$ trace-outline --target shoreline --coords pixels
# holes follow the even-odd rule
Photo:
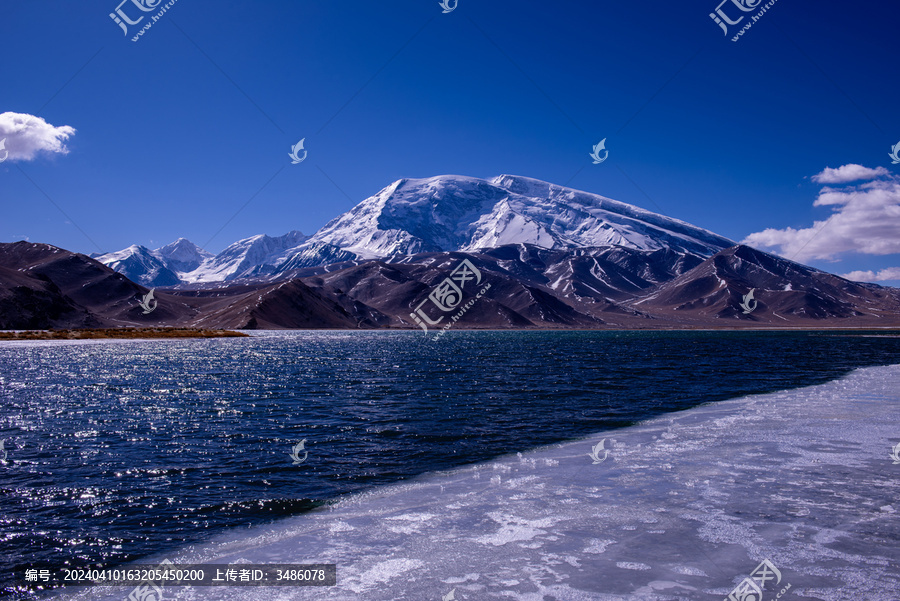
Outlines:
[[[88,340],[111,339],[166,339],[201,338],[250,337],[246,333],[220,329],[186,328],[101,328],[95,329],[30,330],[14,331],[0,331],[0,341],[32,341],[55,340]]]
[[[556,444],[445,472],[435,472],[340,500],[330,507],[247,530],[221,532],[208,541],[158,555],[177,563],[337,563],[337,587],[259,588],[200,587],[167,589],[178,600],[342,599],[349,600],[439,599],[455,588],[456,600],[490,599],[721,600],[765,558],[771,561],[791,588],[783,600],[864,598],[877,601],[894,599],[900,587],[900,525],[894,515],[900,510],[900,469],[888,458],[890,447],[900,439],[900,365],[860,369],[826,384],[711,403],[566,443]],[[98,589],[55,596],[73,600],[123,597],[122,589]],[[595,465],[586,455],[603,438],[609,457]],[[140,563],[159,563],[154,557]]]
[[[0,330],[0,341],[13,340],[55,340],[153,338],[216,337],[250,337],[257,333],[273,334],[295,332],[407,332],[420,333],[422,328],[402,327],[355,328],[290,328],[268,329],[239,329],[172,327],[140,327],[128,326],[112,328],[80,328],[13,330]],[[900,327],[894,326],[872,327],[868,326],[852,327],[846,326],[824,327],[792,326],[768,327],[737,327],[733,326],[711,327],[606,328],[486,328],[457,326],[452,329],[458,332],[489,332],[493,333],[592,332],[600,333],[657,332],[783,332],[835,333],[844,332],[853,334],[864,332],[895,333],[900,335]],[[422,337],[431,336],[432,329]]]

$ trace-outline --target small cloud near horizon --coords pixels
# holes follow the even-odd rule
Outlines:
[[[878,167],[874,169],[868,168],[858,164],[848,164],[837,168],[826,168],[821,172],[811,177],[813,182],[823,184],[840,184],[863,180],[872,180],[890,173],[885,167]]]
[[[5,112],[0,115],[0,140],[5,140],[4,145],[8,155],[7,160],[14,161],[32,161],[40,151],[65,155],[69,152],[64,143],[77,131],[72,126],[53,126],[41,118],[33,115],[10,112]]]
[[[900,180],[883,168],[871,169],[858,165],[845,165],[836,169],[829,168],[813,177],[814,181],[821,183],[834,183],[879,178],[854,185],[839,187],[824,186],[812,206],[832,206],[832,214],[823,221],[814,221],[810,227],[796,229],[791,227],[781,229],[771,228],[748,235],[742,243],[801,262],[814,259],[839,261],[842,254],[857,253],[882,256],[900,253]]]
[[[852,281],[863,282],[900,281],[900,267],[884,268],[878,272],[870,271],[854,271],[840,276]]]

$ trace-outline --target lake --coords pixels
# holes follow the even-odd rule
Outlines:
[[[450,332],[435,344],[418,332],[261,332],[244,339],[0,343],[0,439],[4,439],[7,459],[0,467],[2,498],[0,553],[9,569],[119,564],[206,539],[229,528],[259,524],[309,511],[353,493],[417,476],[633,424],[655,416],[734,397],[825,383],[860,367],[900,363],[900,338],[799,332]],[[14,585],[8,570],[2,571],[0,585],[9,596]]]

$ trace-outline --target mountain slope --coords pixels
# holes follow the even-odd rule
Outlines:
[[[739,245],[716,254],[693,269],[648,291],[630,304],[634,308],[666,316],[680,322],[741,321],[759,325],[806,325],[826,321],[866,323],[871,326],[897,326],[900,312],[900,290],[869,284],[858,283],[745,246]],[[752,288],[757,307],[746,314],[740,304]]]
[[[229,281],[241,278],[274,273],[280,265],[296,252],[297,247],[309,238],[299,231],[292,231],[282,236],[274,237],[263,235],[253,236],[234,243],[214,257],[204,260],[202,264],[192,271],[180,274],[183,281],[192,283],[222,281]]]
[[[665,250],[639,251],[629,248],[554,250],[521,244],[470,252],[420,253],[391,263],[378,260],[302,269],[285,275],[288,279],[274,283],[263,278],[211,285],[207,290],[157,291],[158,308],[146,315],[137,304],[147,290],[94,260],[47,245],[20,242],[0,245],[0,329],[131,326],[178,326],[244,328],[419,328],[412,314],[421,308],[442,326],[454,322],[454,328],[633,329],[706,328],[900,328],[900,290],[854,282],[742,246],[728,248],[701,262],[695,255]],[[446,301],[450,309],[439,308],[431,298],[465,260],[481,275],[463,288],[461,296]],[[746,314],[739,304],[752,288],[758,303]]]
[[[351,315],[337,302],[314,291],[299,280],[272,284],[238,285],[205,292],[178,293],[155,291],[155,309],[146,314],[138,303],[149,291],[92,258],[44,244],[19,242],[10,244],[0,243],[0,329],[44,329],[143,326],[258,328],[342,328],[373,327],[387,319],[373,310],[360,317]]]
[[[97,261],[101,262],[117,272],[121,273],[134,282],[150,287],[156,287],[173,286],[181,283],[181,279],[175,271],[169,268],[165,262],[144,246],[134,245],[120,251],[95,257]]]
[[[123,275],[86,256],[69,252],[49,245],[24,242],[0,244],[0,329],[87,327],[99,327],[119,325],[113,316],[131,310],[135,317],[141,313],[135,300],[141,294],[146,292]]]
[[[312,289],[299,279],[261,286],[235,285],[231,287],[221,288],[209,293],[175,294],[175,298],[192,304],[196,310],[190,318],[180,320],[178,325],[197,327],[243,329],[355,329],[361,327],[374,327],[387,320],[375,310],[358,315],[354,315],[344,309],[338,301]]]
[[[154,256],[161,260],[170,270],[177,272],[188,272],[193,271],[200,267],[203,262],[213,258],[212,254],[202,249],[185,238],[179,238],[177,241],[153,251]]]
[[[303,280],[314,289],[333,297],[347,297],[360,306],[369,307],[391,318],[387,324],[396,327],[418,327],[410,314],[426,300],[432,289],[443,281],[462,260],[469,259],[483,275],[482,285],[490,284],[490,290],[466,311],[460,327],[493,328],[560,328],[594,328],[604,324],[601,320],[580,312],[560,299],[538,286],[533,286],[503,272],[490,257],[477,254],[449,253],[415,255],[408,264],[369,261],[359,265],[307,278]],[[434,319],[445,325],[457,310],[442,315],[432,307],[425,307]],[[476,299],[471,284],[462,300],[468,301]]]
[[[441,176],[424,179],[401,179],[327,224],[307,241],[304,246],[323,245],[352,253],[359,259],[383,258],[427,252],[471,251],[511,244],[527,244],[554,249],[608,246],[617,246],[639,250],[658,250],[664,248],[705,257],[733,245],[732,241],[692,225],[604,197],[524,177],[504,175],[488,180],[459,176]]]

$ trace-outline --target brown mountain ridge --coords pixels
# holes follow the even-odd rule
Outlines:
[[[434,319],[456,313],[456,308],[443,313],[430,305],[427,297],[465,260],[479,272],[481,284],[489,282],[491,288],[454,323],[454,329],[520,329],[819,328],[900,328],[900,289],[854,282],[741,245],[724,250],[705,260],[695,255],[671,250],[642,251],[615,246],[557,251],[520,243],[472,252],[438,252],[296,270],[277,278],[249,279],[189,289],[155,289],[156,308],[146,315],[138,302],[150,291],[87,256],[45,244],[0,242],[0,330],[162,326],[241,329],[334,329],[419,328],[411,314],[424,302]],[[470,281],[458,307],[474,300],[475,288]],[[752,289],[754,298],[743,307],[744,298]]]

